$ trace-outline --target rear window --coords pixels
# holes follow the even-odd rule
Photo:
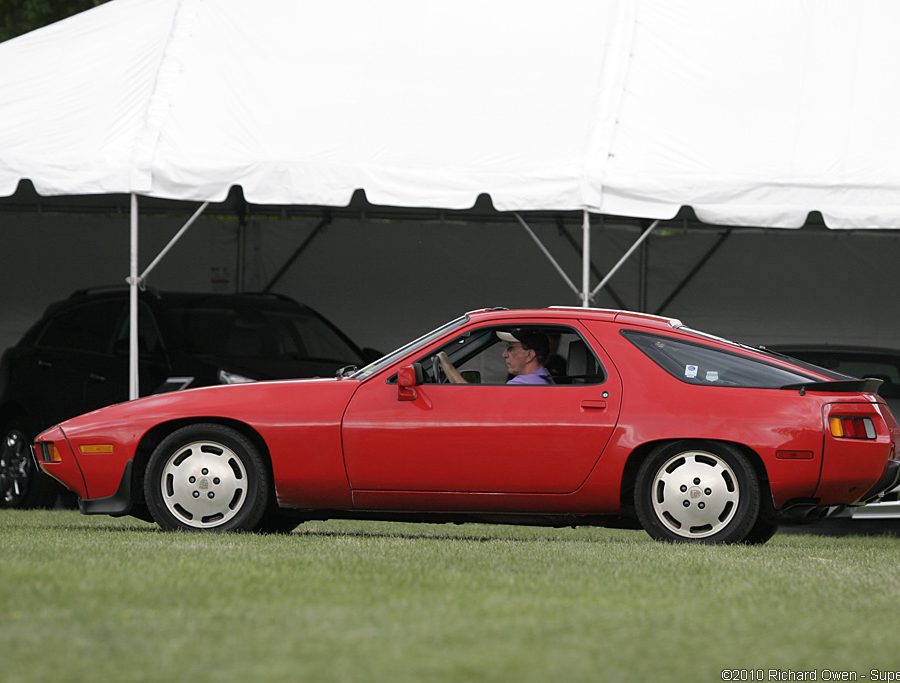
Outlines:
[[[699,344],[663,336],[623,329],[622,334],[652,360],[675,378],[687,383],[696,385],[759,388],[777,388],[787,385],[813,381],[813,378],[737,354]]]

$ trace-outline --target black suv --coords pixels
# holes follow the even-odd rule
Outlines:
[[[268,379],[331,376],[342,366],[361,365],[379,356],[378,352],[360,348],[321,315],[287,297],[269,294],[204,294],[143,291],[139,300],[139,382],[142,395],[193,387]],[[60,489],[52,479],[35,470],[28,447],[37,432],[72,416],[128,399],[129,297],[127,288],[80,290],[67,299],[52,305],[16,346],[7,350],[0,360],[0,507],[39,507],[54,504]]]

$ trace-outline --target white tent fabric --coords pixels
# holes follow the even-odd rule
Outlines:
[[[894,82],[900,66],[900,45],[891,34],[900,19],[900,6],[890,0],[607,0],[576,0],[552,6],[538,0],[435,3],[401,0],[114,0],[106,5],[0,45],[0,195],[11,195],[24,177],[42,194],[136,193],[152,197],[219,201],[236,184],[250,203],[346,205],[360,187],[375,205],[470,208],[480,193],[489,193],[497,210],[574,210],[669,219],[685,204],[693,207],[701,219],[718,223],[797,228],[817,209],[833,228],[900,228],[900,138],[893,131],[900,114],[900,91]]]

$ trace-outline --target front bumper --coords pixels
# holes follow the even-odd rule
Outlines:
[[[61,429],[57,426],[43,432],[30,447],[31,456],[37,469],[56,480],[80,497],[87,496],[87,487],[83,472],[68,443]],[[61,459],[57,460],[51,460],[45,457],[42,449],[48,444],[55,444]]]
[[[133,504],[131,486],[132,478],[133,460],[127,460],[118,488],[114,494],[107,497],[92,499],[79,498],[79,509],[84,514],[102,514],[114,516],[124,516],[132,513]]]

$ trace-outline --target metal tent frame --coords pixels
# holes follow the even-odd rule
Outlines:
[[[582,307],[589,307],[600,292],[606,289],[622,309],[626,307],[619,296],[609,287],[609,283],[622,267],[646,242],[660,224],[661,220],[643,221],[643,229],[638,237],[604,276],[591,261],[591,212],[582,211],[582,242],[581,247],[559,220],[558,227],[572,246],[581,253],[581,286],[576,285],[527,221],[517,211],[512,214],[574,294]],[[130,258],[129,275],[126,279],[129,289],[129,399],[136,399],[140,394],[138,327],[138,305],[139,291],[145,287],[149,275],[207,209],[211,202],[204,202],[182,226],[142,272],[138,273],[139,241],[139,196],[135,193],[130,193]],[[321,234],[333,221],[331,211],[327,210],[318,223],[265,286],[263,291],[269,292],[273,287],[293,265],[313,240]],[[662,313],[718,250],[733,231],[728,228],[656,310],[656,314]],[[592,275],[600,281],[591,288]],[[646,261],[642,259],[642,267],[646,268]]]
[[[132,400],[139,397],[139,356],[138,333],[138,301],[139,289],[143,287],[149,274],[167,254],[208,207],[209,202],[203,203],[157,255],[141,274],[138,274],[139,238],[139,207],[138,196],[134,193],[130,194],[130,266],[129,275],[126,281],[129,286],[129,399]]]

